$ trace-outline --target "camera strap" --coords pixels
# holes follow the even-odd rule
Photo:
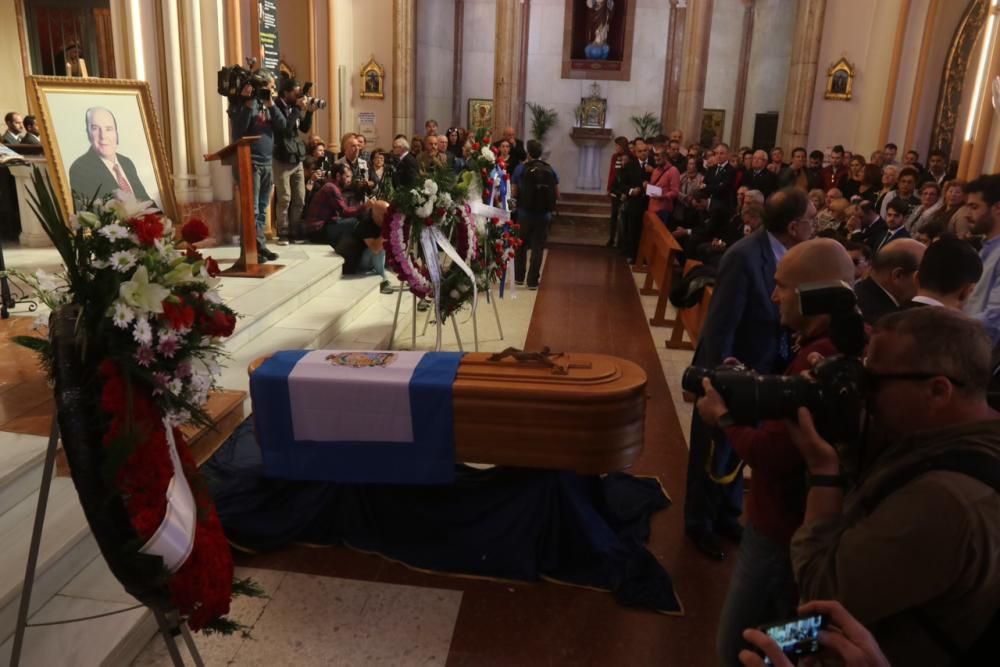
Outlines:
[[[719,476],[714,474],[715,466],[714,466],[716,447],[716,437],[713,435],[710,440],[709,454],[706,459],[704,468],[706,474],[712,482],[722,485],[728,485],[734,482],[743,472],[746,463],[741,459],[732,472]]]

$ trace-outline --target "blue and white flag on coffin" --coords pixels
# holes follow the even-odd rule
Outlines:
[[[266,476],[288,479],[333,481],[350,483],[437,484],[453,482],[455,461],[452,401],[452,387],[462,354],[445,352],[373,352],[316,350],[278,352],[265,361],[251,376],[250,385],[255,423]]]

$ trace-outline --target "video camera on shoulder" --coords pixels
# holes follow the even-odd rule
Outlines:
[[[861,359],[866,337],[863,318],[857,307],[855,293],[845,282],[836,282],[804,284],[798,289],[801,311],[806,316],[831,315],[829,335],[839,353],[820,362],[808,376],[763,375],[743,366],[722,365],[713,369],[691,366],[685,370],[682,380],[683,389],[699,396],[703,395],[702,379],[707,377],[724,400],[736,425],[754,426],[761,420],[796,419],[798,407],[807,407],[813,416],[818,432],[831,442],[853,442],[861,435],[865,397],[864,369]]]
[[[253,57],[246,57],[247,66],[235,65],[222,67],[218,73],[217,90],[220,95],[229,98],[231,102],[242,98],[242,91],[248,84],[253,89],[252,98],[262,102],[270,100],[273,95],[270,77],[260,69],[253,70],[257,63],[257,59]]]

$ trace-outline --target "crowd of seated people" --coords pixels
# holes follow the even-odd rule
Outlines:
[[[706,380],[692,420],[684,525],[695,546],[711,559],[725,559],[725,542],[738,545],[737,560],[719,622],[718,651],[721,665],[764,664],[751,646],[770,656],[773,664],[790,664],[773,641],[753,628],[821,608],[832,616],[832,626],[820,633],[820,644],[849,665],[979,665],[986,641],[1000,626],[1000,427],[995,380],[1000,344],[1000,173],[958,181],[945,153],[931,150],[925,167],[912,149],[898,163],[892,143],[870,157],[835,147],[830,156],[795,147],[787,164],[783,150],[683,147],[682,135],[645,139],[617,139],[607,188],[615,209],[608,241],[634,260],[644,219],[653,213],[679,242],[684,255],[717,267],[716,285],[691,363],[710,368],[736,360],[759,373],[798,375],[839,351],[830,315],[803,315],[799,287],[820,283],[839,284],[853,289],[866,335],[864,395],[868,428],[854,443],[834,442],[803,408],[794,419],[763,420],[752,426],[734,422],[724,395]],[[741,465],[751,467],[754,481],[744,508]]]

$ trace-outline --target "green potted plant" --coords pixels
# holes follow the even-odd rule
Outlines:
[[[659,118],[650,112],[647,112],[641,116],[632,116],[630,120],[636,130],[637,136],[644,137],[649,137],[661,133],[661,122]]]
[[[544,139],[548,131],[558,123],[558,114],[555,109],[545,107],[531,102],[527,102],[528,106],[531,112],[531,134],[533,139],[544,143]]]

